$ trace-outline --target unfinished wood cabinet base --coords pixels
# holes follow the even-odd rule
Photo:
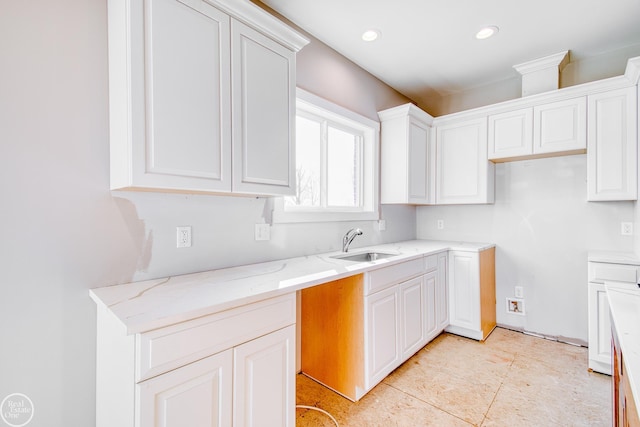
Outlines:
[[[357,275],[310,288],[302,289],[301,294],[301,368],[303,373],[351,400],[358,400],[364,389],[364,336],[363,275]]]

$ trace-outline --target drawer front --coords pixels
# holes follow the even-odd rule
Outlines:
[[[424,269],[425,272],[429,272],[434,271],[437,269],[438,265],[438,254],[428,256],[424,257],[425,264]]]
[[[235,346],[294,323],[296,319],[296,304],[295,293],[236,308],[153,331],[136,335],[136,383]]]
[[[616,281],[636,283],[637,273],[638,267],[629,265],[605,263],[589,262],[589,270],[588,274],[590,282],[602,283],[605,281]]]
[[[424,262],[423,258],[419,258],[413,260],[378,269],[365,274],[365,295],[371,294],[408,279],[424,273]]]

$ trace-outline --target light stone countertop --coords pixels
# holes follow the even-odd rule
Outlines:
[[[589,251],[588,256],[588,262],[597,262],[619,264],[636,265],[640,265],[640,258],[636,254],[632,252],[612,251]]]
[[[438,252],[452,250],[476,252],[496,246],[492,244],[420,240],[409,241],[350,249],[352,253],[367,251],[392,252],[399,255],[370,262],[355,262],[330,258],[342,252],[335,252],[234,267],[98,288],[90,290],[90,297],[99,305],[105,307],[122,322],[129,334],[141,333],[292,292],[305,288]]]
[[[640,408],[640,288],[636,285],[632,286],[628,283],[614,282],[605,282],[606,291],[609,301],[612,323],[617,335],[621,349],[624,355],[623,362],[628,376],[635,402],[636,408]]]

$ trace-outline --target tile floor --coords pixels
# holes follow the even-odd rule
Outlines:
[[[356,404],[348,400],[302,375],[297,377],[297,404],[320,407],[331,413],[342,427],[353,426],[537,426],[611,426],[611,385],[609,376],[587,371],[587,349],[543,339],[504,329],[497,328],[484,343],[444,333],[438,337],[392,373]],[[297,409],[297,426],[335,426],[329,417],[316,411]]]

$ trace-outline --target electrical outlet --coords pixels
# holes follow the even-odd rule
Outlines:
[[[258,241],[266,241],[270,240],[270,224],[261,223],[259,224],[255,224],[255,240]]]
[[[381,231],[385,231],[386,229],[386,220],[380,219],[378,222],[378,230]]]
[[[515,286],[514,294],[516,298],[523,298],[524,296],[523,291],[523,287],[521,286]]]
[[[192,239],[191,226],[180,226],[176,227],[177,235],[177,248],[182,248],[191,247],[192,243]]]
[[[437,229],[441,230],[444,229],[444,220],[440,219],[441,220],[437,220]]]
[[[512,298],[507,298],[506,301],[507,305],[506,306],[506,312],[510,314],[525,315],[525,310],[524,299]]]
[[[621,235],[625,235],[629,236],[633,235],[633,223],[629,222],[621,222]]]

